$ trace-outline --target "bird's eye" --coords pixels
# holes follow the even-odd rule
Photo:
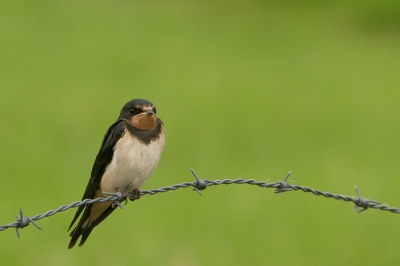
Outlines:
[[[156,115],[157,112],[156,107],[153,107],[153,111]]]
[[[132,115],[137,114],[141,112],[141,110],[137,108],[132,108],[129,110]]]

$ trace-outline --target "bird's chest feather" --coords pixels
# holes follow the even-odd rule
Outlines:
[[[112,160],[106,169],[101,181],[101,190],[107,192],[114,192],[120,188],[124,189],[129,192],[137,188],[140,189],[148,178],[151,176],[158,164],[165,142],[165,137],[163,133],[159,139],[148,144],[141,143],[135,138],[126,132],[122,138],[116,143]]]

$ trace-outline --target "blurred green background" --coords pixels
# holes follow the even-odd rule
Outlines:
[[[399,207],[400,136],[400,1],[162,1],[0,1],[0,113],[1,119],[0,154],[1,158],[0,177],[1,225],[13,222],[20,206],[31,216],[80,199],[104,133],[117,116],[122,105],[134,98],[146,98],[155,103],[166,128],[167,144],[158,169],[143,189],[149,189],[194,180],[188,168],[193,167],[200,177],[207,179],[242,178],[273,182],[283,179],[289,170],[293,171],[291,183],[340,194],[355,195],[354,185],[359,186],[362,196]],[[397,214],[374,210],[357,215],[352,204],[327,199],[299,192],[276,195],[273,191],[250,186],[231,185],[212,187],[204,191],[202,197],[189,189],[146,197],[117,211],[96,229],[83,247],[67,250],[69,238],[66,230],[76,210],[70,210],[37,222],[45,229],[40,231],[31,226],[21,231],[22,237],[18,239],[13,228],[0,233],[0,261],[5,265],[363,265],[398,265],[400,222]]]

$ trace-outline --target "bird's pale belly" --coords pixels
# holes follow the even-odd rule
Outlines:
[[[146,145],[131,137],[130,134],[125,134],[116,144],[112,161],[110,163],[107,167],[101,181],[101,190],[104,192],[115,192],[119,189],[125,189],[128,193],[136,189],[140,189],[152,174],[157,166],[165,143],[165,135],[161,134],[160,138],[150,144]]]

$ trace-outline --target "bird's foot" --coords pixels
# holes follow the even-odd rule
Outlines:
[[[135,189],[132,191],[133,195],[134,196],[130,196],[129,199],[129,200],[133,201],[135,200],[139,200],[141,196],[141,191],[139,189]]]
[[[122,195],[124,199],[123,201],[125,202],[125,206],[126,205],[128,201],[127,199],[128,193],[125,189],[121,188],[117,188],[117,192],[120,192]]]

